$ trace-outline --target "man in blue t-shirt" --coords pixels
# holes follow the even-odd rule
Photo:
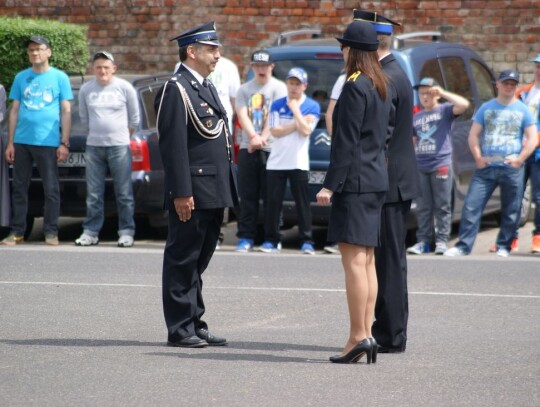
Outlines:
[[[406,250],[411,254],[422,254],[429,253],[431,240],[435,234],[435,254],[442,255],[447,249],[447,243],[450,235],[452,211],[451,202],[453,175],[451,163],[452,159],[452,144],[450,138],[450,133],[455,118],[465,112],[470,104],[468,100],[461,96],[441,88],[435,79],[426,76],[413,88],[418,91],[419,99],[423,109],[416,113],[413,118],[413,136],[421,190],[423,194],[415,199],[416,204],[417,232],[417,243]],[[447,102],[439,103],[439,98],[444,98]]]
[[[477,235],[483,210],[494,189],[499,185],[501,197],[501,225],[497,240],[497,255],[504,257],[509,255],[515,227],[520,208],[523,185],[524,168],[523,164],[535,149],[537,142],[536,122],[527,106],[515,97],[516,88],[519,82],[519,72],[512,70],[503,70],[499,76],[497,83],[498,96],[482,105],[476,114],[469,135],[469,145],[477,167],[465,198],[459,230],[459,239],[455,246],[443,253],[447,256],[462,256],[470,253]]]
[[[30,62],[32,66],[18,73],[15,78],[10,93],[12,104],[9,116],[8,139],[5,154],[6,161],[13,166],[11,232],[1,243],[7,245],[22,243],[25,230],[28,205],[28,190],[32,174],[34,162],[42,179],[44,193],[44,216],[43,229],[46,244],[58,246],[58,221],[60,209],[60,194],[57,162],[66,160],[69,153],[69,139],[71,124],[71,106],[70,101],[73,97],[69,79],[65,73],[49,65],[51,50],[49,42],[44,36],[33,36],[25,43]]]

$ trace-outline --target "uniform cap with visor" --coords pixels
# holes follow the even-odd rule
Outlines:
[[[185,31],[180,34],[173,37],[169,39],[171,41],[176,40],[179,47],[183,47],[195,43],[216,46],[222,46],[218,39],[215,24],[214,22],[210,22]]]
[[[353,19],[357,21],[362,21],[370,23],[376,30],[377,34],[386,35],[392,35],[394,26],[400,26],[402,25],[385,17],[375,12],[353,9]]]

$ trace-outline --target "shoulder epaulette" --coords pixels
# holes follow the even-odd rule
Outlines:
[[[352,82],[356,81],[357,78],[361,75],[361,71],[358,71],[350,75],[347,79],[347,81],[354,81]]]

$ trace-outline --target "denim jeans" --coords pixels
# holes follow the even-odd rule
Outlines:
[[[419,174],[420,186],[422,195],[415,199],[416,203],[416,214],[418,226],[417,235],[417,241],[431,243],[433,236],[433,229],[435,229],[435,241],[447,243],[450,235],[452,213],[451,208],[451,199],[453,179],[451,167],[447,166],[448,172],[443,176],[438,175],[438,169],[428,170],[419,170]]]
[[[86,217],[83,223],[83,231],[90,236],[98,236],[104,221],[104,197],[107,168],[109,168],[113,180],[118,216],[118,234],[134,236],[135,232],[134,213],[134,202],[131,175],[132,157],[129,145],[100,147],[86,145],[86,182],[87,186],[86,209]]]
[[[266,163],[269,153],[261,150],[258,150],[252,153],[248,153],[247,149],[240,149],[238,156],[238,187],[240,199],[240,213],[237,224],[237,237],[240,239],[255,239],[257,232],[257,227],[259,212],[259,206],[261,197],[263,201],[264,218],[266,218],[267,207],[266,202]]]
[[[60,196],[59,179],[56,153],[57,147],[36,146],[14,143],[15,151],[15,162],[13,166],[12,197],[12,205],[11,232],[19,236],[24,235],[26,228],[26,220],[28,209],[28,192],[32,174],[33,163],[35,163],[40,175],[42,181],[44,194],[43,231],[45,235],[50,234],[57,235],[58,231],[58,221],[60,210]]]
[[[534,224],[533,234],[540,234],[540,160],[530,162],[529,175],[531,180],[532,196],[532,202],[535,203]]]
[[[498,185],[500,189],[501,203],[501,221],[499,233],[496,241],[497,247],[510,250],[511,242],[514,236],[516,222],[519,216],[523,186],[524,167],[522,166],[518,169],[508,166],[490,166],[476,170],[471,181],[464,203],[459,230],[459,241],[455,245],[470,254],[480,226],[482,214],[488,200]]]

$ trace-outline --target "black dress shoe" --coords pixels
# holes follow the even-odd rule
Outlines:
[[[188,348],[200,348],[205,347],[209,345],[205,340],[200,338],[197,336],[191,336],[179,340],[177,341],[168,341],[167,344],[168,346]]]
[[[227,340],[224,338],[213,335],[209,333],[208,329],[203,328],[195,330],[197,337],[207,342],[209,346],[223,346],[227,344]]]
[[[400,348],[386,347],[379,345],[378,346],[378,353],[401,353],[405,352],[405,349]]]

